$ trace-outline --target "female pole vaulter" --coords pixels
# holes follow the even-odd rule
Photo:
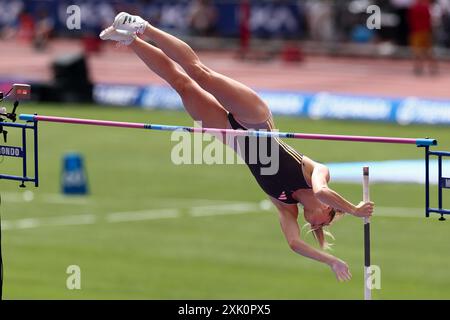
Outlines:
[[[127,46],[154,72],[168,83],[180,96],[186,110],[195,121],[201,121],[204,127],[230,129],[275,130],[274,122],[268,106],[254,91],[237,81],[216,72],[204,65],[189,45],[177,38],[155,27],[140,17],[121,12],[115,18],[114,23],[100,34],[100,39],[116,41]],[[329,265],[339,281],[351,280],[351,274],[345,262],[322,250],[315,249],[300,238],[300,228],[298,222],[298,203],[303,206],[305,219],[322,249],[329,247],[324,235],[329,233],[323,229],[332,223],[337,215],[348,213],[358,217],[371,217],[375,205],[371,202],[354,205],[328,186],[330,175],[327,167],[297,152],[279,139],[274,139],[278,145],[279,168],[276,174],[264,175],[260,173],[261,163],[249,163],[247,153],[244,159],[258,183],[278,210],[282,230],[291,249],[301,255]],[[138,36],[144,36],[150,39],[155,46],[144,41]]]

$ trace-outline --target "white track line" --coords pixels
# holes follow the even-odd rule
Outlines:
[[[418,208],[395,207],[394,207],[375,207],[374,212],[374,217],[378,216],[383,217],[392,217],[413,218],[424,218],[425,216],[425,208],[422,209]]]
[[[196,217],[210,216],[223,215],[240,214],[248,212],[258,211],[262,209],[259,204],[255,203],[249,203],[241,202],[243,203],[224,204],[204,206],[198,206],[190,208],[189,215]]]
[[[112,213],[108,214],[103,218],[93,214],[56,217],[34,218],[29,218],[14,220],[6,220],[2,222],[2,230],[23,229],[28,229],[41,227],[58,226],[81,225],[92,224],[103,221],[110,223],[114,223],[140,221],[177,218],[182,216],[183,208],[166,208],[160,209]],[[232,204],[220,204],[216,206],[209,205],[205,206],[196,206],[188,208],[187,216],[197,217],[233,214],[242,214],[261,210],[257,203],[234,203]],[[227,214],[227,205],[230,211]]]
[[[263,209],[267,210],[273,207],[269,200],[262,200],[268,204],[263,205],[253,202],[238,202],[230,200],[218,200],[187,198],[159,198],[150,200],[154,203],[170,204],[181,203],[184,205],[189,204],[188,210],[190,215],[198,217],[205,216],[227,215],[243,213]],[[85,197],[71,196],[66,196],[59,194],[53,193],[40,194],[27,201],[26,191],[22,192],[7,192],[2,194],[4,202],[20,203],[33,201],[53,204],[86,205],[93,203],[91,199]],[[386,217],[424,217],[424,209],[414,208],[392,207],[375,207],[375,215]],[[150,214],[146,217],[144,213],[141,220],[152,220],[157,219],[158,213],[154,210],[166,210],[169,208],[163,208],[159,209],[144,210]],[[112,217],[110,222],[117,222],[128,221],[126,217],[131,212],[125,212],[122,218],[116,218]],[[139,221],[140,212],[132,212],[138,214],[135,218],[131,216],[129,221]],[[151,217],[154,213],[155,217]]]
[[[110,223],[138,221],[161,219],[176,218],[180,216],[182,210],[176,209],[159,209],[157,210],[150,210],[130,212],[121,212],[109,214],[106,216],[105,220]]]
[[[233,215],[257,212],[274,212],[273,208],[254,202],[239,202],[225,204],[194,206],[186,208],[168,208],[148,210],[110,213],[103,217],[92,214],[75,215],[56,217],[28,218],[13,220],[6,220],[2,222],[2,230],[19,230],[43,227],[87,225],[101,222],[114,223],[118,223],[178,218],[184,216],[193,217],[201,217],[225,215]],[[424,218],[424,210],[416,208],[386,207],[380,207],[375,209],[374,218],[378,216],[382,217],[409,218]]]
[[[67,196],[56,193],[40,193],[29,190],[26,190],[22,192],[4,192],[0,193],[4,202],[20,203],[29,202],[34,202],[56,204],[67,204],[84,205],[96,202],[94,199],[92,199],[87,196]],[[212,204],[212,205],[220,203],[225,204],[235,204],[236,200],[216,200],[210,199],[188,198],[158,198],[154,199],[148,199],[153,203],[170,203],[172,204],[177,202],[195,204],[201,205],[206,204]],[[117,201],[121,201],[121,199],[108,198],[108,202]]]
[[[30,190],[26,190],[23,192],[9,192],[1,193],[2,199],[4,202],[19,203],[41,202],[42,203],[56,204],[84,205],[91,203],[92,201],[91,199],[85,196],[65,196],[61,194],[43,194],[35,193]]]
[[[2,230],[21,229],[28,229],[40,227],[57,226],[83,225],[96,223],[98,217],[90,213],[85,215],[78,215],[58,217],[47,218],[30,218],[14,220],[7,220],[2,222]]]

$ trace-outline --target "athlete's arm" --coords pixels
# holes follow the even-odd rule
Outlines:
[[[283,208],[283,205],[275,203],[279,213],[279,217],[281,228],[290,247],[294,252],[306,257],[326,264],[330,266],[339,281],[343,281],[350,280],[351,276],[347,264],[343,261],[325,252],[318,250],[304,242],[300,237],[300,231],[297,220],[298,213],[298,209],[293,207],[288,209]]]
[[[315,195],[320,201],[340,211],[349,213],[356,216],[361,217],[368,217],[372,215],[374,203],[372,202],[361,202],[356,206],[354,205],[328,186],[329,176],[329,171],[327,167],[317,163],[314,167],[311,177],[312,188]]]

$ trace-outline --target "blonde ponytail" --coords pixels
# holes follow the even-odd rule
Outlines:
[[[326,241],[325,236],[328,236],[335,240],[334,236],[328,231],[323,229],[323,227],[319,227],[317,228],[312,230],[315,238],[318,242],[322,250],[331,250],[332,244]]]
[[[333,244],[326,241],[325,235],[326,236],[327,236],[334,240],[335,240],[335,238],[332,234],[332,233],[326,230],[322,227],[318,227],[314,229],[313,229],[309,223],[308,223],[303,226],[302,231],[305,227],[309,227],[310,229],[307,233],[307,234],[312,233],[314,237],[318,243],[321,249],[326,250],[332,250],[332,248]]]

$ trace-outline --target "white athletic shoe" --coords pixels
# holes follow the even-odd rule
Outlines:
[[[112,25],[101,32],[99,36],[101,40],[109,40],[116,41],[124,45],[128,45],[132,43],[135,39],[137,35],[133,32],[123,30],[119,30],[115,29]]]
[[[114,20],[113,27],[117,29],[118,30],[122,30],[134,32],[139,34],[143,34],[148,24],[148,22],[136,15],[132,15],[128,13],[124,12],[119,12],[121,13],[117,14]]]

